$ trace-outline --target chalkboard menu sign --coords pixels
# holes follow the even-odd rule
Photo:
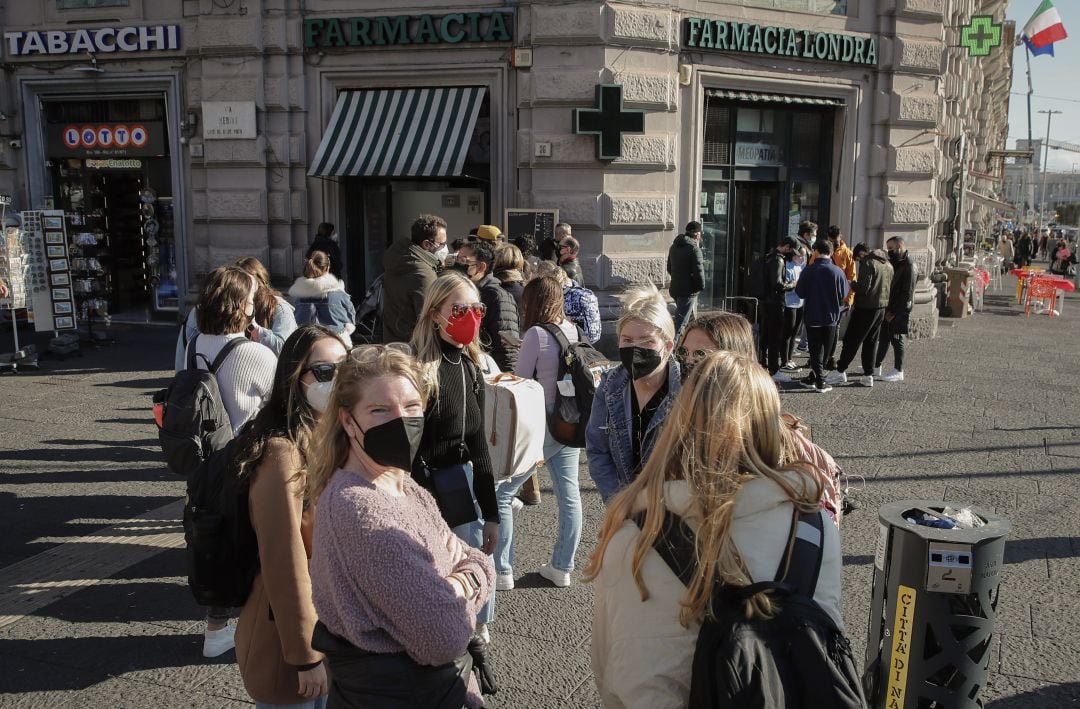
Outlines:
[[[554,229],[559,220],[559,209],[504,209],[504,233],[511,242],[523,234],[531,235],[538,247],[546,239],[554,238]]]

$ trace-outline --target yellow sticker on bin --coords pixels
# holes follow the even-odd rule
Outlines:
[[[892,646],[889,663],[886,701],[885,705],[886,709],[903,709],[911,650],[911,643],[917,594],[915,588],[899,585],[893,629]]]

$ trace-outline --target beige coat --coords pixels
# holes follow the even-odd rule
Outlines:
[[[303,510],[302,482],[293,478],[301,468],[301,458],[295,446],[284,438],[271,438],[252,480],[249,495],[251,521],[257,536],[261,567],[238,622],[235,636],[238,665],[247,691],[256,701],[278,704],[300,703],[308,700],[298,694],[297,666],[318,662],[324,657],[311,648],[311,638],[317,617],[312,600],[308,563],[311,551],[311,515]]]
[[[679,621],[680,602],[685,595],[685,587],[654,550],[647,553],[640,573],[651,597],[642,602],[630,568],[638,527],[627,520],[606,547],[601,572],[596,581],[592,644],[592,667],[603,705],[608,709],[680,709],[687,706],[698,626],[683,628]],[[731,532],[755,582],[773,580],[786,547],[793,509],[782,489],[772,481],[757,478],[744,485],[737,498]],[[842,629],[840,610],[840,582],[842,559],[837,527],[825,523],[824,557],[815,598]],[[664,499],[668,511],[681,516],[696,533],[700,517],[685,481],[665,482]]]

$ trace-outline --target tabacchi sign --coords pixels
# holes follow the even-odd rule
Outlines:
[[[180,49],[180,28],[176,25],[109,27],[92,29],[8,31],[3,34],[9,57],[93,53],[129,53],[153,51],[174,51]]]
[[[701,49],[807,59],[839,63],[877,66],[877,41],[875,37],[868,37],[771,26],[690,17],[684,20],[683,42],[686,49]]]

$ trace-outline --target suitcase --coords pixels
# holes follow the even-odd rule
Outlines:
[[[509,373],[496,372],[485,375],[485,434],[496,480],[502,480],[529,471],[542,461],[546,427],[546,411],[543,387],[534,380],[521,378]]]

